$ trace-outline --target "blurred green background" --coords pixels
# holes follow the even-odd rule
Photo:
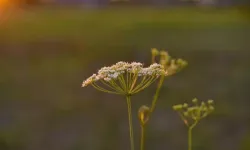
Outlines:
[[[187,149],[187,130],[177,114],[171,110],[171,106],[179,103],[190,102],[192,98],[196,97],[201,100],[214,99],[216,111],[200,123],[194,130],[194,150],[250,150],[250,98],[249,94],[250,76],[250,23],[246,15],[241,10],[234,8],[188,7],[169,7],[165,8],[120,6],[95,9],[89,9],[78,7],[48,7],[42,6],[15,10],[11,17],[0,27],[0,150],[7,150],[129,150],[129,137],[126,104],[125,98],[96,91],[91,87],[81,88],[82,81],[102,67],[110,65],[120,61],[140,61],[146,65],[150,65],[150,48],[166,49],[172,57],[186,59],[189,64],[183,71],[167,79],[164,84],[156,110],[147,128],[146,143],[146,150],[182,150]],[[150,104],[157,84],[153,84],[150,88],[133,97],[133,110],[137,149],[139,145],[139,124],[137,120],[137,109],[144,104]]]

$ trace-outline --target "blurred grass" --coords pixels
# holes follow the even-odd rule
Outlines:
[[[242,13],[236,9],[231,8],[219,9],[213,8],[209,9],[195,8],[168,8],[164,9],[160,8],[120,7],[93,10],[92,9],[60,8],[55,9],[51,8],[45,8],[25,10],[14,14],[11,20],[2,28],[0,28],[0,39],[6,41],[10,40],[18,43],[38,41],[48,39],[62,39],[76,42],[80,42],[87,47],[92,47],[98,45],[126,45],[133,44],[143,48],[147,42],[147,47],[151,47],[156,44],[161,45],[164,43],[171,43],[176,40],[184,45],[181,49],[185,46],[197,47],[192,45],[199,43],[204,47],[210,49],[221,48],[231,50],[236,46],[244,45],[250,43],[243,40],[249,39],[249,34],[245,34],[249,29],[249,23]],[[232,43],[228,43],[226,48],[221,43],[225,41],[235,41]],[[155,43],[155,38],[160,40]],[[217,46],[210,48],[211,45]],[[198,45],[198,49],[201,47]]]

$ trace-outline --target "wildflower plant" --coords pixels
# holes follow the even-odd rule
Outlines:
[[[99,70],[97,74],[94,74],[83,82],[82,87],[87,87],[85,86],[91,85],[95,88],[100,91],[109,93],[114,94],[124,95],[126,97],[128,110],[128,114],[130,133],[130,138],[131,150],[134,150],[134,141],[133,130],[132,117],[131,110],[132,112],[131,103],[131,96],[143,90],[152,84],[157,78],[161,76],[165,76],[166,73],[163,65],[155,63],[149,66],[144,68],[142,63],[134,62],[130,63],[126,62],[119,62],[109,67],[104,67]]]
[[[187,62],[181,59],[175,59],[171,58],[167,52],[162,50],[160,51],[155,48],[151,49],[152,58],[152,63],[149,67],[144,67],[142,63],[138,62],[134,62],[130,63],[121,61],[111,66],[101,68],[97,73],[84,80],[81,87],[91,86],[100,91],[108,93],[113,94],[121,95],[125,97],[127,102],[128,116],[129,127],[130,143],[131,150],[135,150],[134,141],[133,129],[132,116],[132,111],[131,96],[140,92],[148,87],[158,79],[157,87],[150,106],[143,105],[139,108],[138,113],[138,117],[140,124],[141,129],[140,150],[144,150],[145,128],[151,116],[155,109],[157,101],[159,97],[160,91],[164,82],[165,78],[173,75],[181,70],[186,66],[187,66]],[[203,102],[199,105],[197,99],[193,99],[193,106],[189,106],[189,105],[185,103],[180,105],[173,106],[173,109],[178,112],[181,118],[188,127],[188,150],[191,150],[192,146],[192,130],[197,124],[200,120],[204,118],[214,110],[213,101],[209,100],[207,103]]]
[[[165,78],[169,76],[173,75],[178,72],[182,70],[183,68],[187,66],[188,63],[185,60],[181,59],[175,59],[171,58],[171,57],[166,51],[162,50],[160,51],[155,48],[153,48],[152,50],[151,48],[152,59],[152,63],[155,63],[157,59],[158,56],[159,58],[159,64],[163,65],[164,66],[165,74],[164,76],[161,76],[159,81],[158,82],[157,88],[155,93],[154,96],[151,106],[151,113],[153,112],[156,106],[156,103],[159,97],[160,91],[164,82]]]
[[[140,147],[140,150],[143,150],[144,148],[144,141],[145,135],[144,137],[145,131],[145,126],[146,124],[149,120],[150,108],[147,106],[143,105],[139,108],[138,113],[138,118],[140,123],[141,131]]]
[[[109,67],[105,67],[101,68],[98,72],[98,74],[94,74],[86,80],[83,82],[82,87],[84,87],[88,85],[91,85],[98,90],[109,93],[130,96],[135,94],[141,91],[146,88],[154,82],[158,77],[162,75],[164,76],[166,74],[163,65],[162,65],[155,63],[149,66],[150,67],[143,68],[143,64],[142,63],[134,62],[130,63],[124,62],[119,62]]]
[[[196,98],[192,100],[193,105],[191,106],[190,107],[187,103],[176,105],[173,106],[173,109],[177,112],[184,123],[188,128],[188,150],[192,150],[192,132],[193,128],[197,125],[200,120],[206,117],[212,112],[214,111],[214,107],[213,104],[214,104],[213,100],[209,100],[205,103],[206,102],[201,102],[199,105],[198,98],[197,100]]]
[[[160,91],[164,82],[165,78],[169,76],[173,75],[181,70],[185,67],[187,66],[187,62],[185,60],[179,59],[172,59],[171,57],[166,51],[162,50],[160,51],[155,48],[152,48],[151,51],[151,58],[152,63],[156,63],[157,58],[159,61],[158,63],[162,65],[164,68],[165,74],[161,76],[158,82],[156,91],[153,98],[150,108],[144,105],[142,106],[141,107],[138,112],[139,114],[139,120],[141,124],[141,140],[140,149],[143,150],[144,148],[145,128],[146,124],[150,118],[150,117],[155,109],[157,101],[159,97]]]

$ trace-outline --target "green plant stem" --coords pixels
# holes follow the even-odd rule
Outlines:
[[[130,136],[130,140],[131,150],[134,150],[134,141],[133,130],[132,115],[131,100],[131,96],[126,96],[127,103],[128,109],[128,114],[129,126]]]
[[[197,125],[198,121],[195,121],[194,124],[191,125],[188,129],[188,150],[192,150],[192,129]]]
[[[141,137],[140,146],[140,150],[144,150],[144,137],[145,135],[144,134],[145,130],[144,132],[145,128],[144,125],[141,125]]]
[[[192,128],[189,128],[188,131],[188,150],[192,150]]]
[[[165,77],[163,74],[160,78],[160,79],[157,86],[156,92],[154,96],[150,110],[150,116],[154,110],[156,106],[156,103],[159,97],[159,94],[163,84]]]

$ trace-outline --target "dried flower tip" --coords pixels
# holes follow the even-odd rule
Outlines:
[[[144,105],[140,107],[138,113],[138,117],[141,124],[141,125],[145,125],[149,119],[150,108]]]

